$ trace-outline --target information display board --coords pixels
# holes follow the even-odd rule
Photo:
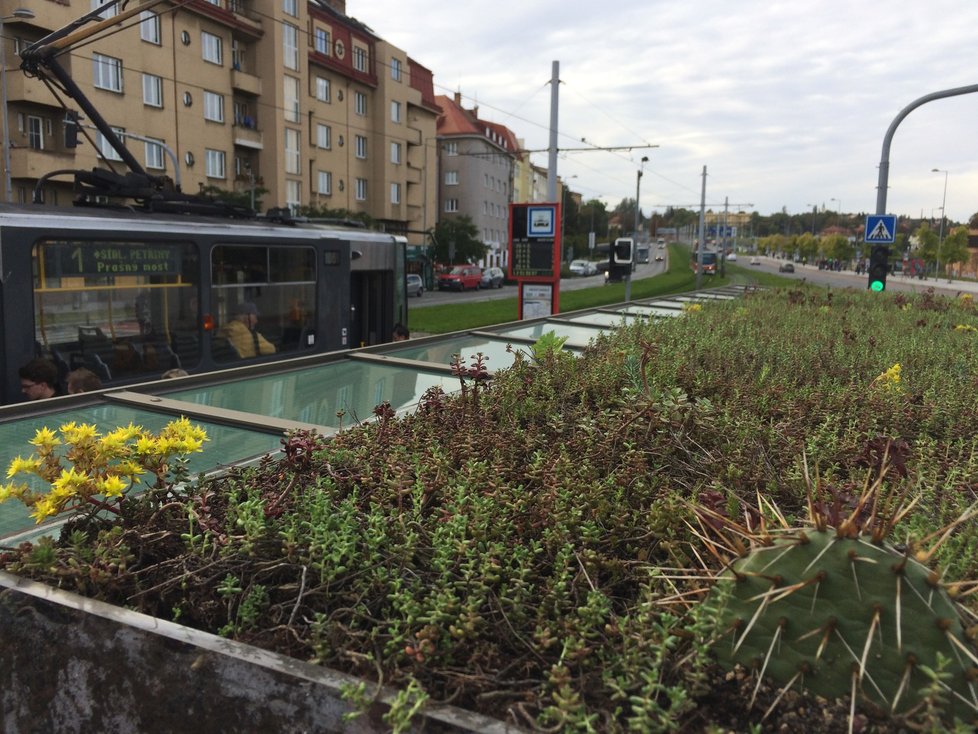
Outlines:
[[[518,281],[521,291],[519,318],[530,318],[526,310],[539,314],[545,301],[549,300],[549,313],[559,313],[559,289],[561,266],[561,208],[559,203],[510,203],[509,230],[509,277]],[[546,297],[532,289],[524,291],[526,283],[549,284]]]

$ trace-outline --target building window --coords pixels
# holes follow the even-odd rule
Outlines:
[[[314,31],[314,47],[316,52],[328,56],[330,55],[330,32],[324,28],[318,27]]]
[[[285,130],[285,171],[290,174],[297,175],[301,173],[300,162],[300,135],[298,130],[287,128]]]
[[[332,179],[331,172],[319,170],[318,173],[318,193],[322,195],[331,195],[332,191]]]
[[[319,101],[330,102],[330,80],[320,77],[316,77],[316,97]]]
[[[161,33],[160,20],[158,15],[149,11],[143,11],[140,16],[141,20],[140,27],[140,36],[143,41],[157,45],[161,45]]]
[[[225,152],[211,149],[205,149],[205,172],[207,177],[222,179],[226,178],[226,163]]]
[[[367,51],[364,47],[354,46],[353,51],[353,66],[356,71],[367,73]]]
[[[205,120],[223,123],[225,119],[224,116],[224,96],[212,92],[204,91],[203,95],[204,99],[204,116]]]
[[[355,137],[355,156],[360,159],[367,159],[367,139],[365,136],[357,135]]]
[[[291,180],[286,180],[286,206],[295,214],[301,205],[301,181]]]
[[[120,59],[100,54],[93,53],[93,84],[97,88],[120,93],[123,91],[122,64]]]
[[[244,66],[246,55],[246,47],[236,39],[232,39],[232,68],[237,71],[241,71]]]
[[[401,123],[401,102],[397,101],[391,101],[391,118],[392,122],[397,123]]]
[[[44,122],[41,117],[33,116],[28,116],[26,132],[28,140],[28,145],[32,150],[44,150]]]
[[[391,142],[391,163],[397,164],[401,164],[401,143],[397,142]]]
[[[285,23],[283,25],[283,63],[285,67],[294,70],[298,70],[298,27]]]
[[[459,207],[459,202],[457,198],[449,198],[445,200],[445,206],[444,208],[445,212],[457,212]]]
[[[114,17],[119,14],[119,6],[117,5],[107,8],[100,13],[99,16],[104,19]],[[110,0],[91,0],[91,9],[96,10],[106,4]]]
[[[234,124],[243,127],[250,129],[257,129],[257,124],[254,118],[250,113],[249,107],[246,103],[236,100],[233,103]]]
[[[298,0],[283,0],[283,9],[284,13],[293,17],[298,17]]]
[[[296,123],[300,121],[299,91],[300,87],[299,79],[285,75],[284,80],[284,116],[286,121]]]
[[[393,58],[391,60],[391,78],[396,81],[401,81],[402,71],[401,63],[399,59]]]
[[[390,190],[390,199],[392,204],[401,204],[401,187],[400,183],[391,183]]]
[[[165,166],[164,147],[162,141],[145,141],[145,156],[146,168],[151,169],[164,170]]]
[[[365,201],[367,198],[367,179],[361,178],[356,178],[355,185],[355,199],[358,201]]]
[[[362,116],[367,116],[367,99],[366,94],[359,92],[355,92],[355,114]]]
[[[454,156],[458,156],[458,146],[457,142],[448,142],[444,144],[443,148],[445,155]]]
[[[115,149],[101,133],[97,131],[96,136],[96,144],[100,152],[105,159],[115,161],[120,161],[123,159]],[[122,140],[125,136],[125,128],[112,127],[112,131]]]
[[[162,81],[161,77],[144,73],[142,77],[143,95],[144,105],[160,108],[163,106],[162,99]]]
[[[331,126],[324,124],[317,124],[317,147],[323,149],[331,149]]]
[[[223,43],[220,37],[207,32],[201,31],[202,57],[205,61],[219,65],[223,65]]]
[[[445,185],[458,185],[458,171],[447,171],[445,175]]]

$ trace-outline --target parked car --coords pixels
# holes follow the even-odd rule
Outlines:
[[[573,275],[582,276],[589,276],[598,274],[597,264],[588,260],[578,259],[580,260],[573,260],[569,266],[569,270]]]
[[[726,259],[729,262],[737,262],[737,256],[735,252],[731,252],[727,254]]]
[[[757,256],[753,256],[750,260],[750,265],[753,266],[759,266],[761,263],[760,258]]]
[[[491,267],[484,270],[481,281],[481,288],[485,289],[498,288],[502,288],[505,278],[505,273],[500,267]]]
[[[469,289],[475,290],[481,288],[482,278],[482,268],[477,266],[466,265],[454,266],[449,272],[438,275],[438,290],[456,290],[461,291]]]
[[[795,273],[794,265],[790,262],[783,262],[779,267],[779,272],[788,273]]]
[[[406,292],[408,297],[413,296],[421,297],[424,292],[424,285],[421,276],[417,274],[408,274],[406,277]]]

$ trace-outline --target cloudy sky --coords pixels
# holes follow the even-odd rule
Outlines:
[[[707,167],[707,206],[750,204],[761,213],[811,211],[811,205],[854,213],[874,213],[884,134],[900,111],[921,97],[941,90],[978,85],[978,2],[967,0],[611,0],[594,3],[549,0],[446,3],[442,0],[347,0],[347,12],[433,72],[437,94],[461,93],[466,107],[478,104],[480,117],[507,125],[532,150],[549,146],[551,62],[560,62],[559,148],[635,146],[631,152],[561,152],[557,171],[574,191],[615,204],[634,193],[641,156],[648,155],[640,196],[643,212],[666,205],[699,205],[703,166]],[[939,217],[944,191],[947,170],[947,216],[960,222],[978,211],[978,93],[930,102],[911,112],[898,128],[891,145],[887,212],[903,215]],[[533,162],[546,167],[547,153],[538,153]]]

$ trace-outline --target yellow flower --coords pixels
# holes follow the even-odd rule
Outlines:
[[[108,498],[119,496],[123,494],[127,487],[127,483],[118,476],[110,475],[99,482],[99,492]]]
[[[53,431],[45,427],[37,430],[34,437],[29,443],[37,447],[44,447],[50,449],[61,443]]]
[[[687,303],[683,305],[683,312],[697,312],[702,310],[702,305],[697,303],[691,304]]]
[[[142,436],[137,440],[135,448],[136,453],[142,456],[153,454],[158,450],[158,445],[156,440],[150,436]]]
[[[76,424],[73,422],[62,426],[60,430],[66,442],[74,445],[87,444],[92,442],[98,435],[95,425],[89,424]]]
[[[880,384],[887,387],[894,388],[898,388],[901,380],[901,366],[898,362],[874,379],[873,384]]]
[[[978,331],[975,327],[969,324],[959,324],[955,326],[955,330],[969,332]]]
[[[969,301],[973,299],[973,296],[969,293],[963,293],[958,297],[963,301]]]
[[[59,509],[57,505],[50,496],[45,496],[37,501],[34,505],[34,512],[31,513],[31,517],[35,518],[36,523],[39,524],[48,517],[52,516],[58,513]]]
[[[19,473],[36,473],[40,468],[40,460],[33,456],[28,457],[27,459],[18,456],[10,462],[6,475],[8,479],[13,477]]]

